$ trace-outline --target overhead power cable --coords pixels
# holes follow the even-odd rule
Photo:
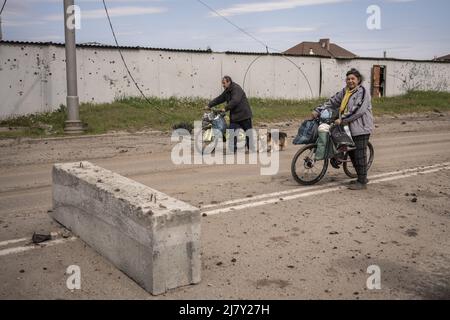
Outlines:
[[[5,6],[7,2],[7,0],[4,0],[4,2],[0,10],[0,16],[2,14]]]
[[[134,78],[130,70],[124,57],[120,46],[117,39],[110,17],[105,1],[106,0],[102,0],[103,4],[109,24],[114,40],[122,61],[126,69],[128,74],[135,86],[147,103],[148,103],[155,109],[161,113],[168,116],[170,115],[153,104],[152,103],[147,97],[142,90],[137,82]]]
[[[267,44],[262,41],[251,34],[244,29],[239,26],[226,17],[221,14],[216,10],[201,0],[197,0],[198,2],[204,6],[209,10],[222,18],[237,29],[251,38],[257,42],[263,45],[266,48],[267,52],[269,48],[268,48]]]
[[[303,76],[307,83],[311,93],[311,97],[314,97],[313,91],[310,83],[306,75],[300,67],[293,61],[289,58],[281,51],[277,49],[271,47],[266,43],[253,35],[235,23],[207,4],[201,0],[195,0],[204,6],[210,11],[223,19],[237,29],[255,41],[263,45],[266,50],[267,54],[269,54],[269,49],[275,52],[287,60],[295,66]],[[250,66],[255,62],[254,60]],[[256,60],[260,58],[256,58]],[[246,73],[247,75],[248,69]]]

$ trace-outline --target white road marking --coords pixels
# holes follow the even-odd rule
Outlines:
[[[340,190],[347,188],[346,184],[335,187],[329,187],[321,190],[306,192],[300,192],[293,195],[287,196],[280,199],[280,197],[270,198],[262,201],[254,202],[233,206],[207,211],[202,212],[202,214],[206,214],[207,216],[216,215],[221,213],[225,213],[233,211],[237,211],[250,208],[262,206],[282,201],[287,201],[305,197],[327,193]],[[374,177],[370,177],[371,181],[370,180],[369,184],[375,184],[390,181],[402,179],[423,174],[427,174],[437,172],[441,170],[446,170],[450,169],[450,166],[439,167],[434,169],[427,170],[421,171],[425,168],[431,168],[436,167],[441,165],[437,165],[433,166],[425,167],[413,169],[409,169],[410,172],[416,169],[416,172],[408,173],[410,174],[405,173],[406,170],[398,172],[395,174],[391,173],[390,176],[384,178],[374,179]],[[378,175],[379,176],[385,176],[388,174]]]
[[[20,239],[16,239],[4,241],[0,242],[0,247],[2,246],[6,246],[10,244],[18,243],[20,242],[31,241],[31,239],[29,238],[22,238]]]
[[[213,205],[202,207],[207,208],[225,206],[231,204],[253,201],[249,203],[245,203],[240,205],[222,208],[203,212],[209,216],[218,214],[271,204],[281,201],[280,198],[281,195],[288,195],[283,197],[283,201],[295,200],[296,199],[341,190],[348,187],[339,182],[319,186],[311,187],[302,187],[284,191],[260,195],[250,198],[239,199],[228,201]],[[443,170],[450,170],[450,162],[439,164],[380,174],[368,177],[372,180],[368,184],[374,184],[406,178],[423,174],[427,174],[437,172]],[[65,238],[50,241],[37,245],[32,244],[28,245],[0,250],[0,257],[28,251],[39,248],[48,247],[73,241],[78,239],[77,237]],[[30,240],[29,238],[22,238],[18,239],[8,240],[0,242],[0,247]],[[254,202],[254,199],[266,199],[266,200]]]
[[[305,186],[279,192],[263,194],[251,197],[236,199],[215,204],[206,205],[201,207],[202,210],[220,207],[247,202],[254,202],[254,200],[258,200],[262,199],[287,195],[304,191],[310,191],[332,187],[338,186],[342,185],[342,182],[335,182],[316,186]],[[420,167],[398,171],[374,175],[369,177],[370,179],[374,179],[386,177],[395,175],[406,174],[411,172],[415,172],[419,170],[426,170],[440,167],[444,167],[450,165],[450,161],[445,163],[437,164],[429,166],[424,167]]]
[[[34,244],[18,247],[16,247],[0,250],[0,256],[4,256],[12,254],[15,254],[28,251],[39,248],[48,247],[68,242],[78,239],[77,237],[72,237],[70,238],[64,239],[59,239],[43,243],[38,245],[34,245]],[[10,240],[10,243],[14,243],[15,240]],[[21,239],[16,239],[19,240]]]

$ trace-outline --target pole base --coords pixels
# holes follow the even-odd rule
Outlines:
[[[84,127],[81,121],[76,121],[78,120],[73,121],[69,120],[65,122],[65,126],[64,131],[66,134],[80,134],[84,133]]]

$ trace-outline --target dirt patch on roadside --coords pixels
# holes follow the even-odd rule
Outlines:
[[[11,139],[0,139],[0,167],[7,167],[31,164],[37,164],[76,161],[91,159],[101,159],[115,157],[123,157],[159,153],[166,153],[171,151],[170,133],[154,131],[144,131],[136,133],[119,132],[106,135],[62,138],[36,139],[21,138]],[[396,133],[415,132],[419,133],[432,132],[436,130],[450,130],[450,113],[429,113],[418,115],[388,116],[376,117],[376,128],[374,136],[392,135]],[[288,147],[295,136],[302,120],[293,120],[288,122],[262,124],[257,128],[268,129],[278,129],[288,134]]]

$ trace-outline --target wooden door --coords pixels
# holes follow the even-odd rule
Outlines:
[[[381,66],[377,65],[374,65],[372,71],[372,96],[375,97],[381,97],[381,74],[382,70]]]

